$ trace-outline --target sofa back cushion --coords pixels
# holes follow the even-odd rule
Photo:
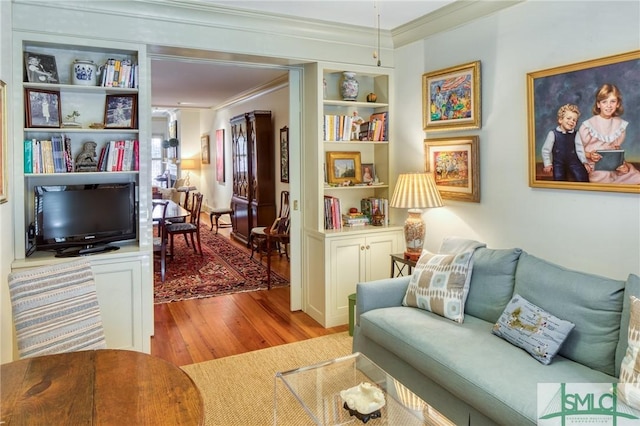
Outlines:
[[[496,322],[513,296],[516,266],[522,250],[517,248],[507,249],[499,249],[477,248],[474,253],[472,273],[468,296],[465,306],[465,313],[492,323]]]
[[[522,252],[516,271],[516,281],[514,291],[552,314],[574,323],[575,327],[559,351],[560,355],[612,376],[615,375],[616,353],[619,337],[625,282],[570,270]]]

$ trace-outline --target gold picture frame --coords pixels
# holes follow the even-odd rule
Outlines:
[[[332,151],[326,153],[328,183],[336,185],[355,184],[360,183],[361,179],[361,156],[360,152],[345,151],[341,152]]]
[[[473,202],[480,202],[479,136],[463,136],[424,140],[425,154],[425,171],[433,173],[436,185],[443,199]]]
[[[206,134],[201,136],[201,163],[204,164],[210,164],[210,143],[209,136],[210,135]]]
[[[428,131],[436,130],[441,131],[471,129],[479,129],[481,125],[481,83],[480,60],[436,71],[424,73],[422,77],[423,105],[423,130]]]
[[[637,71],[640,67],[640,50],[533,72],[527,74],[529,187],[616,192],[640,193],[640,130],[637,125],[640,121],[640,75]],[[560,108],[568,104],[578,116],[574,132],[569,132],[576,148],[570,160],[553,162],[553,154]],[[590,123],[594,119],[611,123],[614,130],[622,128],[618,123],[631,123],[614,139],[603,141],[591,136]],[[596,99],[616,93],[622,100],[622,109],[618,106],[612,116],[607,119],[600,118]],[[605,162],[598,164],[600,157],[593,157],[593,152],[604,150],[608,154],[624,151],[619,161],[608,170],[599,170]]]

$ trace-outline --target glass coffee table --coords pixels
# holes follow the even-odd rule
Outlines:
[[[383,391],[385,398],[385,404],[381,409],[381,417],[368,420],[367,424],[371,426],[384,425],[438,425],[449,426],[454,424],[362,354],[355,353],[350,355],[321,363],[284,372],[276,372],[274,395],[274,425],[326,425],[365,424],[360,419],[350,415],[349,411],[343,407],[340,391],[348,389],[365,382],[373,384]]]

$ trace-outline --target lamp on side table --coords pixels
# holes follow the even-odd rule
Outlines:
[[[399,175],[391,202],[389,207],[409,209],[409,216],[405,222],[404,227],[404,232],[406,247],[404,254],[405,258],[415,261],[419,258],[423,250],[425,231],[425,223],[422,217],[422,208],[442,207],[443,203],[431,173],[409,173]]]

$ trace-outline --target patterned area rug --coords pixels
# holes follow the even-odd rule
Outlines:
[[[159,258],[154,259],[154,300],[155,304],[184,300],[210,297],[234,293],[266,289],[267,268],[259,260],[259,256],[250,257],[250,251],[235,246],[225,238],[210,231],[208,227],[201,225],[201,240],[203,252],[203,256],[194,254],[192,247],[187,247],[183,236],[174,236],[174,247],[175,255],[173,259],[167,258],[166,277],[165,282],[161,282]],[[272,270],[271,283],[272,287],[280,287],[289,285],[288,280]]]

